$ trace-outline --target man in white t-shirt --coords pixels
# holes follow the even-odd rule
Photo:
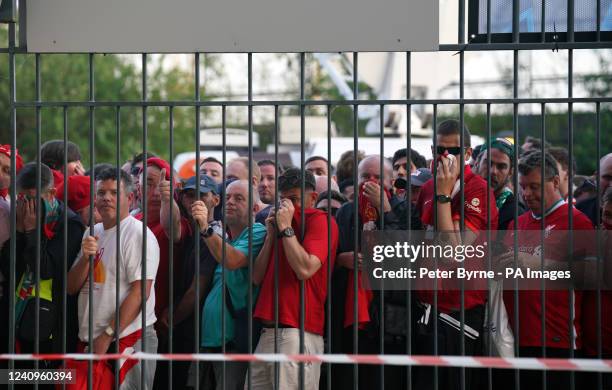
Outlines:
[[[156,320],[154,309],[155,305],[154,282],[159,262],[159,246],[152,232],[146,227],[146,280],[145,329],[142,329],[142,286],[143,272],[142,252],[143,224],[129,214],[129,206],[133,196],[131,176],[119,169],[119,181],[116,168],[108,168],[97,175],[95,205],[102,219],[102,223],[95,224],[92,236],[87,229],[84,235],[81,251],[68,275],[68,293],[73,294],[79,293],[78,306],[80,350],[84,350],[89,339],[89,303],[90,283],[89,278],[90,266],[93,262],[93,327],[92,331],[93,343],[93,352],[97,354],[114,353],[118,345],[118,351],[122,353],[132,353],[140,351],[156,353],[158,341],[153,326]],[[121,388],[152,388],[155,369],[155,361],[145,361],[145,367],[137,360],[121,361],[119,375]],[[117,268],[117,206],[119,210],[119,268]],[[119,282],[119,297],[120,307],[116,309],[116,287]],[[140,384],[141,370],[145,370],[145,384]],[[119,324],[116,323],[116,310],[119,310]],[[118,189],[118,180],[122,185]]]

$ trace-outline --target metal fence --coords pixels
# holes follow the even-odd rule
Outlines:
[[[95,66],[99,53],[89,53],[89,97],[82,101],[46,101],[42,99],[41,88],[42,82],[40,64],[45,55],[36,53],[36,86],[35,99],[31,101],[17,100],[16,75],[16,60],[26,52],[16,42],[17,25],[13,22],[8,24],[9,46],[0,51],[9,55],[8,81],[10,88],[10,128],[11,139],[6,141],[12,145],[10,199],[17,199],[15,147],[18,143],[17,134],[17,111],[21,109],[34,109],[36,114],[36,140],[38,153],[36,161],[40,164],[41,129],[42,125],[41,110],[47,108],[62,109],[64,118],[63,141],[68,142],[68,115],[70,110],[87,109],[89,113],[89,165],[92,172],[97,162],[95,154],[95,111],[102,108],[114,110],[116,121],[115,143],[117,160],[113,162],[118,171],[123,163],[120,159],[121,133],[121,111],[125,108],[140,108],[142,112],[142,153],[148,153],[147,141],[149,132],[146,113],[152,108],[162,108],[166,110],[169,128],[168,139],[168,149],[171,162],[174,157],[174,113],[177,108],[195,107],[195,143],[200,146],[200,114],[203,107],[221,110],[222,129],[226,130],[226,109],[234,107],[246,107],[248,113],[249,145],[252,145],[253,123],[253,108],[265,107],[274,109],[274,146],[275,160],[278,161],[279,145],[279,110],[285,107],[298,107],[301,119],[301,166],[303,170],[306,157],[305,145],[306,138],[305,111],[310,107],[324,107],[327,115],[328,133],[328,151],[331,151],[333,140],[331,134],[331,114],[335,107],[352,107],[354,150],[359,150],[358,124],[358,111],[365,106],[379,106],[380,128],[384,128],[383,118],[384,108],[393,105],[405,105],[409,114],[414,105],[432,107],[434,136],[432,142],[436,147],[436,130],[439,122],[438,111],[440,107],[459,106],[458,120],[463,128],[466,106],[479,105],[486,106],[486,140],[489,145],[493,139],[491,127],[491,111],[495,106],[513,105],[513,121],[514,155],[519,156],[519,106],[524,105],[539,105],[541,116],[540,138],[546,140],[546,125],[547,105],[556,104],[566,105],[569,125],[567,148],[572,161],[574,140],[576,136],[573,125],[573,105],[578,104],[588,104],[594,107],[596,127],[596,143],[593,147],[593,159],[599,160],[607,151],[601,149],[601,138],[609,135],[609,131],[600,128],[602,104],[611,103],[612,97],[592,97],[576,98],[573,93],[574,77],[574,50],[585,49],[608,50],[612,47],[612,42],[600,40],[603,33],[598,22],[594,40],[577,42],[574,38],[574,0],[567,1],[568,30],[561,38],[545,31],[545,18],[542,17],[541,33],[536,41],[532,37],[525,43],[519,30],[520,0],[513,0],[511,41],[507,42],[496,42],[496,35],[490,30],[490,16],[486,33],[478,37],[466,35],[466,0],[459,0],[457,44],[440,44],[440,52],[457,52],[459,63],[459,97],[455,99],[413,99],[411,95],[411,66],[412,52],[405,52],[406,72],[406,99],[396,100],[360,100],[358,86],[359,53],[352,53],[353,75],[353,100],[306,100],[305,53],[300,53],[300,97],[296,100],[259,101],[253,99],[253,74],[252,53],[245,54],[248,58],[248,99],[238,101],[203,101],[200,92],[201,53],[193,53],[195,76],[195,94],[191,100],[171,101],[154,101],[148,99],[147,53],[142,53],[142,95],[140,101],[96,101]],[[555,50],[568,51],[568,68],[567,97],[531,98],[520,98],[518,93],[519,87],[519,53],[528,50]],[[464,91],[465,56],[468,51],[513,51],[513,98],[485,99],[466,99]],[[10,217],[10,271],[8,279],[9,312],[4,314],[8,322],[8,353],[15,354],[16,326],[15,304],[17,300],[14,293],[19,282],[16,278],[16,211],[15,202],[11,202]],[[327,285],[328,295],[325,312],[327,318],[325,354],[331,354],[331,334],[332,300],[332,264],[326,262],[328,276]],[[39,225],[36,231],[38,244],[36,250],[37,256],[35,275],[37,291],[41,280],[40,259],[41,225],[41,185],[40,173],[37,177],[37,208]],[[354,293],[352,338],[353,352],[359,354],[358,304],[358,274],[354,273]],[[304,354],[304,333],[306,313],[304,282],[300,283],[300,342],[299,353]],[[248,290],[247,305],[249,309],[248,322],[248,344],[252,346],[253,330],[253,305],[256,297],[251,284]],[[201,303],[196,299],[194,307],[194,351],[200,351],[200,321]],[[174,300],[173,291],[174,262],[170,259],[168,280],[169,286],[169,324],[173,323]],[[413,303],[413,293],[408,289],[406,296],[408,318],[407,335],[414,333]],[[194,268],[196,296],[200,296],[199,285],[200,271],[199,254],[202,249],[200,241],[195,239],[196,262]],[[465,355],[464,327],[465,323],[464,290],[462,285],[460,316],[462,334],[460,347],[461,355]],[[354,218],[354,268],[358,267],[359,238],[360,230],[358,219]],[[40,297],[36,296],[36,309],[34,353],[39,354],[39,325]],[[323,368],[326,372],[325,381],[321,383],[321,388],[332,388],[333,378],[332,364],[326,361]],[[275,275],[275,333],[279,328],[278,303],[283,297],[278,297],[278,268]],[[379,388],[396,388],[396,384],[385,382],[385,370],[389,368],[382,363],[379,367]],[[489,366],[482,388],[493,388],[495,370]],[[62,329],[63,353],[66,353],[66,321],[67,301],[63,300],[64,325]],[[382,324],[379,328],[378,340],[379,354],[384,355],[385,342]],[[458,388],[466,389],[466,371],[469,365],[461,366]],[[249,244],[249,277],[252,278],[254,256],[250,231]],[[148,244],[143,239],[142,278],[146,279],[147,274],[145,256]],[[359,388],[359,366],[353,363],[352,370],[354,388]],[[404,348],[407,354],[412,355],[414,350],[413,339],[406,336]],[[380,133],[380,150],[375,151],[383,157],[393,151],[384,150],[384,133]],[[93,314],[90,310],[88,344],[93,345]],[[68,247],[67,227],[68,215],[64,212],[64,254]],[[438,382],[440,373],[437,365],[433,372],[433,388],[442,388]],[[464,205],[464,170],[461,169],[460,203]],[[411,151],[411,127],[408,121],[406,144],[407,151]],[[411,378],[415,369],[410,363],[404,366],[406,378]],[[93,292],[94,268],[89,267],[89,290]],[[173,364],[168,367],[168,387],[172,388]],[[223,165],[227,167],[225,131],[223,137]],[[571,371],[570,388],[576,388],[577,373]],[[605,389],[604,375],[598,373],[598,389]],[[300,366],[300,388],[304,387],[304,362]],[[518,173],[515,168],[513,179],[514,188],[519,189]],[[359,202],[356,196],[353,205],[353,215],[358,215]],[[221,338],[225,341],[225,316],[222,315]],[[225,292],[226,278],[226,267],[222,267],[222,284]],[[196,162],[206,153],[196,146]],[[601,0],[597,0],[597,19],[601,20]],[[253,204],[252,193],[256,189],[249,187],[249,210]],[[93,375],[93,365],[89,364],[89,383],[91,387]],[[572,324],[570,320],[568,331],[573,344],[576,336],[571,331]],[[143,221],[147,220],[147,205],[143,202]],[[434,300],[433,311],[436,324],[438,319],[437,307]],[[515,369],[510,377],[518,379],[522,373]],[[602,317],[601,306],[598,305],[597,319],[600,324]],[[518,196],[515,200],[515,220],[518,219]],[[574,304],[571,293],[569,306],[573,318]],[[117,274],[117,307],[119,307],[119,276]],[[570,163],[569,170],[570,184],[575,173]],[[68,268],[67,259],[64,258],[63,271],[67,276]],[[249,369],[246,383],[250,389],[252,378]],[[302,205],[303,209],[305,183],[302,175]],[[464,209],[461,207],[461,228],[464,229]],[[519,356],[518,334],[516,335],[515,354]],[[147,185],[142,185],[143,199],[147,198]],[[89,294],[89,307],[94,308],[93,294]],[[598,339],[603,340],[601,326],[596,330]],[[573,230],[573,217],[569,213],[569,230]],[[385,294],[379,294],[380,306],[384,306]],[[14,368],[17,360],[8,359],[9,368]],[[170,342],[175,336],[171,325],[168,336]],[[546,376],[542,377],[541,388],[547,388]],[[248,159],[253,161],[253,148],[249,147]],[[353,183],[359,183],[356,168],[353,175]],[[173,259],[173,245],[169,245],[169,258]],[[91,200],[95,197],[94,184],[90,189]],[[146,314],[146,300],[142,300],[142,312]],[[140,379],[144,382],[147,374],[143,368]],[[601,289],[597,289],[597,301],[601,302]],[[222,294],[222,307],[226,306],[226,294]],[[67,296],[66,283],[63,283],[63,297]],[[569,359],[578,357],[571,348]],[[516,379],[513,388],[520,389],[520,382]],[[119,385],[119,374],[116,370],[115,385]],[[143,181],[147,182],[147,171],[143,169]],[[546,345],[545,332],[542,332],[542,345]],[[516,310],[514,321],[518,324],[520,319]],[[146,296],[146,288],[143,283],[141,295]],[[115,316],[115,324],[119,323],[119,310]],[[541,327],[545,326],[545,315],[543,311]],[[358,164],[356,152],[353,161],[355,168]],[[68,161],[64,160],[64,177],[68,176],[65,170]],[[381,215],[380,228],[384,229],[384,219]],[[491,10],[491,0],[486,2],[487,10]],[[301,227],[305,224],[304,214],[301,214]],[[146,238],[147,227],[143,223],[143,234]],[[68,184],[64,181],[64,193],[68,192]],[[196,192],[199,193],[200,183],[196,180]],[[461,167],[464,167],[464,155],[461,153]],[[197,376],[200,369],[197,363],[194,367]],[[278,203],[278,191],[277,187],[274,204]],[[542,1],[542,12],[544,15],[546,2]],[[146,319],[143,315],[142,327],[146,328]],[[173,354],[172,341],[167,352]],[[34,367],[39,368],[39,360],[34,360]],[[89,228],[93,232],[94,223],[92,219]],[[277,369],[274,380],[280,381]],[[413,388],[409,379],[405,387]],[[381,159],[380,170],[382,175],[384,168]],[[93,202],[90,206],[90,215],[93,215]],[[196,238],[200,232],[195,223]],[[572,204],[572,191],[567,201]],[[518,302],[518,289],[513,298]],[[328,216],[328,225],[332,220],[331,212]],[[227,348],[223,345],[220,352],[225,353]],[[249,167],[249,177],[252,177],[252,167]],[[407,199],[410,199],[410,187],[408,187]],[[224,245],[223,249],[224,265],[226,254]],[[327,256],[333,255],[329,246]],[[176,179],[173,171],[170,182]],[[280,362],[276,361],[274,366],[278,369]],[[600,349],[599,358],[605,357]],[[409,217],[407,230],[411,230]],[[117,245],[119,259],[119,234]],[[331,161],[327,168],[331,173]],[[598,175],[596,187],[600,187]],[[195,176],[199,176],[199,165]],[[332,232],[328,229],[329,240]],[[274,265],[278,267],[278,258]],[[384,325],[384,316],[380,320]],[[331,153],[326,157],[331,160]],[[223,213],[225,219],[225,207]]]

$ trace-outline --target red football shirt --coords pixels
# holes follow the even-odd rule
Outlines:
[[[574,291],[574,307],[573,328],[569,329],[570,318],[569,297],[570,291],[551,290],[545,292],[545,321],[546,347],[570,349],[571,345],[570,330],[574,335],[574,349],[580,349],[582,341],[581,322],[583,295],[581,291]],[[542,347],[542,336],[541,327],[542,317],[541,292],[532,290],[527,291],[521,290],[518,294],[519,316],[519,345],[523,347]],[[569,206],[565,201],[561,201],[545,215],[545,232],[564,231],[569,231]],[[568,250],[566,235],[562,234],[547,234],[544,243],[546,250],[545,257],[549,259],[558,259],[563,262]],[[517,231],[526,230],[541,231],[541,218],[534,216],[530,210],[518,217]],[[519,234],[520,238],[519,242],[520,250],[533,254],[541,245],[541,234]],[[589,219],[577,209],[573,208],[573,230],[593,230],[592,224]],[[516,329],[514,322],[514,291],[504,291],[504,299],[511,325]],[[514,220],[508,225],[508,233],[504,242],[510,247],[514,245]],[[586,243],[575,242],[575,250],[581,250],[578,246]]]
[[[155,293],[155,313],[158,319],[163,312],[169,305],[169,281],[168,277],[169,273],[169,240],[159,220],[155,222],[149,223],[146,225],[152,232],[156,238],[160,249],[160,256],[158,270],[156,276],[154,289]],[[181,264],[175,260],[181,258],[180,245],[174,245],[174,275],[180,275],[180,269],[176,268]],[[181,237],[185,237],[189,233],[190,229],[189,222],[182,216],[180,225],[181,233]],[[142,220],[143,214],[139,213],[134,217],[139,220]]]
[[[487,229],[487,207],[490,211],[491,225],[489,229],[493,230],[497,229],[498,217],[498,212],[493,191],[488,186],[486,181],[471,171],[470,167],[466,164],[464,172],[464,217],[465,227],[478,234]],[[433,228],[434,204],[434,180],[430,179],[423,187],[419,195],[416,208],[420,211],[423,225],[429,228]],[[450,291],[438,290],[438,310],[445,313],[460,310],[461,291]],[[478,290],[465,290],[464,295],[464,308],[468,309],[485,304],[487,295],[486,291]],[[461,221],[461,196],[458,192],[452,197],[451,206],[452,217],[454,221]],[[417,291],[418,299],[426,303],[433,304],[434,298],[434,291]],[[487,206],[487,193],[489,193],[489,202]]]
[[[338,243],[338,228],[335,220],[331,218],[331,243],[328,243],[328,228],[327,213],[316,209],[305,209],[305,216],[306,230],[301,244],[307,253],[314,255],[321,261],[321,267],[312,277],[304,281],[305,295],[305,331],[320,335],[324,333],[325,312],[324,305],[327,295],[327,283],[328,277],[327,262],[331,261],[332,270]],[[299,328],[300,321],[300,282],[287,260],[282,244],[282,239],[277,241],[279,253],[278,258],[279,284],[278,288],[279,304],[279,322],[284,325]],[[274,286],[275,254],[273,249],[261,286],[255,310],[254,317],[265,321],[274,321]],[[293,219],[292,226],[298,238],[300,238],[300,213],[296,210]],[[328,259],[328,248],[331,248],[331,258]]]

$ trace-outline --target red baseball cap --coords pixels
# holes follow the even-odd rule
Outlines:
[[[23,165],[23,160],[19,153],[17,149],[15,149],[16,170],[17,174],[20,171],[24,164]],[[10,143],[5,145],[0,145],[0,153],[5,155],[10,158],[11,156],[11,147]]]
[[[68,198],[66,202],[72,211],[77,211],[89,206],[91,202],[90,195],[90,186],[91,178],[88,176],[72,176],[68,177]],[[64,201],[64,185],[62,182],[57,188],[57,199]]]
[[[160,170],[165,169],[165,176],[166,180],[170,180],[171,167],[170,167],[169,163],[162,159],[157,157],[151,157],[147,159],[147,163],[146,165],[147,167],[154,166],[160,169]]]

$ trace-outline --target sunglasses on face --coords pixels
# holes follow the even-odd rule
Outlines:
[[[436,149],[436,154],[439,155],[443,155],[447,150],[449,154],[454,155],[460,155],[463,148],[459,147],[451,147],[437,146]]]
[[[140,174],[141,170],[141,168],[137,167],[132,167],[130,172],[132,176],[138,176]]]

